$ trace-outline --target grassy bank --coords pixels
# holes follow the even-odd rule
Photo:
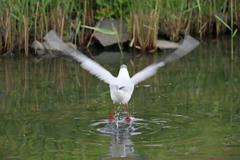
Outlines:
[[[64,40],[76,40],[78,45],[86,45],[93,31],[82,27],[82,25],[94,26],[97,21],[102,17],[114,18],[127,21],[130,34],[132,38],[130,41],[132,45],[143,50],[156,49],[156,40],[158,36],[163,36],[177,42],[184,34],[195,34],[201,39],[207,34],[215,34],[218,36],[227,32],[227,27],[220,21],[215,18],[215,14],[230,25],[232,20],[234,30],[240,27],[240,3],[236,0],[183,0],[179,1],[175,0],[170,1],[166,0],[137,0],[133,1],[129,0],[98,0],[94,1],[82,0],[55,1],[51,0],[2,0],[0,3],[0,54],[10,51],[16,48],[24,49],[26,57],[28,54],[29,45],[35,40],[42,41],[44,35],[51,29],[56,30]],[[233,11],[233,15],[231,18],[231,11]]]

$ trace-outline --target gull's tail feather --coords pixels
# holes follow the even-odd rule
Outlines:
[[[183,42],[178,49],[177,49],[172,53],[171,53],[165,57],[158,61],[164,62],[166,65],[166,63],[174,61],[186,55],[192,51],[194,49],[200,44],[200,42],[189,35],[187,35]]]

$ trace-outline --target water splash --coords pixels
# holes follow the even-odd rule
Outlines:
[[[139,124],[136,122],[141,121],[145,121],[142,119],[131,117],[131,121],[129,122],[125,120],[125,117],[121,116],[118,113],[115,117],[115,120],[102,120],[98,122],[93,123],[92,126],[94,126],[98,132],[105,134],[116,133],[124,132],[126,133],[130,133],[130,135],[137,135],[142,133],[140,132],[136,132],[137,130],[134,126],[134,124]]]

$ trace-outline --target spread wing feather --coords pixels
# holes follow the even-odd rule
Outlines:
[[[164,66],[166,64],[163,62],[158,62],[160,63],[156,63],[148,66],[139,72],[137,73],[130,79],[131,83],[135,85],[141,82],[142,81],[143,81],[152,76],[156,73],[158,69]]]
[[[44,39],[51,47],[52,48],[63,52],[68,55],[69,55],[79,62],[80,63],[82,68],[83,68],[101,80],[108,84],[114,84],[116,81],[116,77],[112,76],[112,74],[100,65],[80,52],[74,49],[62,41],[52,29],[44,38]]]

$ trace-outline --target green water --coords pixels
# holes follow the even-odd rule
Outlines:
[[[230,62],[230,40],[224,37],[219,40],[206,40],[194,51],[186,57],[159,70],[157,75],[140,84],[136,87],[129,105],[130,116],[134,119],[131,123],[126,123],[123,119],[110,124],[107,119],[111,112],[112,103],[110,98],[108,85],[105,84],[81,69],[78,63],[62,58],[47,58],[40,60],[36,58],[5,58],[0,60],[0,159],[45,159],[156,159],[240,159],[240,73],[239,56],[236,56],[236,62]],[[154,57],[148,56],[134,56],[129,53],[125,58],[124,62],[128,65],[130,76],[153,62]],[[120,65],[119,61],[115,63],[104,63],[103,66],[116,76]],[[122,118],[126,115],[125,106],[116,105],[115,114]],[[235,45],[234,53],[239,55],[240,49],[239,45]],[[239,44],[240,40],[236,39],[234,44]],[[130,63],[131,58],[134,68]]]

